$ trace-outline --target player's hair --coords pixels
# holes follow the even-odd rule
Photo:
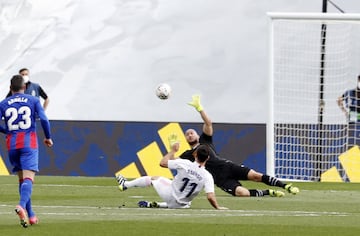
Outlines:
[[[208,146],[203,144],[204,145],[200,145],[196,150],[197,154],[197,159],[199,163],[203,163],[204,162],[208,159],[209,155],[209,148]]]
[[[15,92],[17,92],[21,90],[24,86],[24,80],[22,76],[20,75],[14,75],[11,79],[10,89]]]
[[[19,70],[19,74],[20,74],[24,71],[29,71],[29,69],[25,68],[23,68]]]

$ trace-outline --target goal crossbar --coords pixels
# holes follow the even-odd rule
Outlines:
[[[354,13],[304,13],[298,12],[294,13],[284,12],[268,12],[267,15],[272,19],[284,19],[313,20],[317,20],[324,19],[328,20],[347,21],[359,21],[360,19],[360,14]]]

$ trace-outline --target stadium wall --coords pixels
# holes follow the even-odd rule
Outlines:
[[[194,128],[201,133],[202,123],[176,123],[154,122],[126,122],[110,121],[106,122],[94,121],[71,121],[55,120],[51,121],[54,144],[53,148],[49,149],[42,144],[43,135],[40,124],[38,124],[39,144],[39,162],[40,170],[39,175],[78,176],[113,176],[118,171],[127,177],[133,178],[145,175],[160,175],[172,178],[173,174],[169,170],[160,167],[159,162],[162,156],[166,153],[168,148],[167,137],[169,133],[178,133],[182,151],[188,148],[184,135],[185,129]],[[218,151],[223,157],[238,163],[243,163],[261,172],[265,172],[266,132],[265,124],[223,124],[217,123],[213,125],[215,130],[214,141]],[[0,143],[0,175],[6,175],[11,174],[11,166],[8,159],[5,142]]]

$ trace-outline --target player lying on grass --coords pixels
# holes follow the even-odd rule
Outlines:
[[[220,157],[216,151],[213,142],[213,129],[212,122],[205,112],[200,102],[200,95],[194,95],[188,104],[194,107],[199,113],[204,123],[202,133],[199,137],[198,133],[193,129],[188,129],[185,133],[185,137],[191,148],[180,155],[180,158],[194,161],[193,153],[196,152],[197,148],[202,145],[207,145],[209,148],[209,159],[206,163],[205,167],[212,175],[216,185],[226,192],[234,196],[245,197],[259,197],[267,195],[279,197],[285,196],[282,191],[270,189],[264,190],[252,189],[248,190],[242,186],[239,180],[249,180],[257,182],[262,182],[271,186],[276,186],[285,189],[288,193],[296,194],[299,192],[299,188],[292,186],[292,184],[286,184],[276,178],[258,172],[243,165],[237,164],[231,161]],[[169,159],[174,159],[173,154]]]
[[[177,171],[177,175],[171,180],[164,177],[156,177],[144,176],[128,182],[123,176],[117,174],[116,178],[119,184],[119,189],[123,191],[129,188],[136,187],[146,187],[152,185],[164,202],[157,202],[139,201],[138,203],[139,207],[147,207],[151,208],[155,207],[159,208],[188,208],[191,206],[191,202],[199,193],[203,189],[205,190],[209,203],[216,209],[222,210],[227,208],[219,206],[216,199],[214,189],[214,181],[212,175],[204,168],[205,164],[209,157],[209,148],[205,145],[200,145],[194,155],[194,162],[187,160],[180,159],[174,160],[169,160],[170,157],[174,155],[175,152],[179,150],[179,142],[174,140],[178,140],[174,134],[169,137],[171,149],[169,153],[164,156],[160,162],[161,167],[172,169]]]

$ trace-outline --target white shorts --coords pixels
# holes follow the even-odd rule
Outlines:
[[[158,179],[154,180],[152,180],[152,184],[154,188],[163,201],[165,201],[167,204],[168,208],[188,208],[191,206],[187,204],[182,204],[178,203],[172,194],[172,185],[171,187],[172,180],[168,179],[164,177],[159,177]]]

